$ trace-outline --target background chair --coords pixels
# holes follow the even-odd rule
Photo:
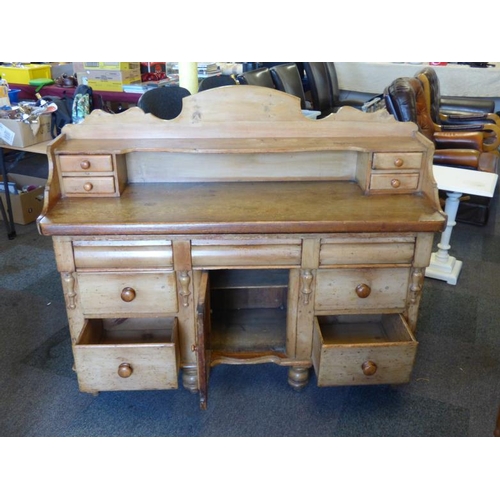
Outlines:
[[[429,108],[422,84],[417,78],[397,78],[384,90],[384,97],[387,109],[399,121],[412,121],[417,124],[421,133],[435,144],[434,163],[441,165],[475,169],[492,172],[497,172],[499,164],[499,156],[496,152],[482,151],[483,135],[481,131],[456,131],[444,132],[436,129],[429,112]]]
[[[433,101],[433,106],[437,106],[442,113],[453,115],[476,113],[483,115],[494,112],[495,106],[495,101],[490,99],[483,98],[463,97],[445,97],[441,96],[439,79],[435,70],[429,66],[419,71],[415,76],[421,80],[420,76],[423,75],[427,77],[431,85],[431,98]]]
[[[474,112],[474,113],[457,108],[452,112],[444,111],[441,106],[441,98],[439,82],[436,72],[433,68],[427,67],[417,73],[416,77],[422,84],[424,91],[427,104],[427,109],[433,123],[436,131],[482,131],[484,137],[482,149],[486,151],[496,151],[500,145],[500,117],[493,113]]]
[[[244,72],[237,77],[238,81],[242,84],[256,85],[271,88],[275,88],[271,73],[268,67],[260,67],[255,69]]]
[[[307,102],[301,76],[297,66],[295,63],[285,63],[283,64],[277,65],[270,68],[271,75],[276,89],[300,98],[302,109],[311,109],[311,105]]]
[[[417,124],[421,133],[434,143],[436,147],[433,158],[434,164],[450,167],[461,168],[497,173],[499,166],[499,155],[494,152],[487,152],[481,151],[478,145],[482,140],[482,132],[435,132],[433,124],[428,112],[428,108],[422,84],[417,78],[398,78],[385,89],[384,94],[387,109],[399,121],[411,121]],[[487,223],[489,215],[490,198],[471,195],[459,204],[455,220],[460,222],[482,226]],[[458,141],[453,141],[453,135],[460,136],[461,147],[453,147]],[[440,198],[448,197],[447,193],[440,191]]]
[[[328,73],[329,81],[331,88],[333,107],[335,108],[339,108],[342,106],[350,106],[361,109],[364,103],[362,100],[352,99],[340,99],[340,90],[336,71],[334,62],[324,62]]]
[[[187,96],[191,95],[188,89],[177,86],[162,86],[147,91],[140,97],[137,105],[146,113],[150,113],[159,118],[168,120],[176,117],[182,112],[182,99]]]
[[[214,75],[216,76],[205,77],[201,82],[198,89],[200,92],[206,90],[219,87],[238,84],[232,76],[228,75]]]
[[[310,89],[313,109],[321,112],[320,118],[335,112],[343,106],[351,106],[361,110],[364,103],[363,101],[350,99],[346,100],[341,100],[338,85],[336,73],[333,63],[317,62],[304,62],[303,65]],[[331,64],[329,69],[327,64]]]

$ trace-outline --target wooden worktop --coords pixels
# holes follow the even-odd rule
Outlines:
[[[247,233],[348,232],[361,230],[370,232],[389,231],[436,231],[442,228],[442,217],[436,214],[434,207],[426,197],[412,194],[365,196],[356,182],[227,182],[223,183],[169,183],[155,184],[147,183],[129,184],[120,198],[101,198],[98,203],[93,198],[62,198],[40,222],[42,233],[48,235],[133,234],[139,232],[143,234],[220,233]]]

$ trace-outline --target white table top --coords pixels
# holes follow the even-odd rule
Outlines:
[[[493,197],[498,178],[498,174],[473,170],[433,165],[433,173],[439,189],[449,191],[478,196]]]

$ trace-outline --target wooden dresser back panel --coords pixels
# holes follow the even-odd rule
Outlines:
[[[221,154],[149,152],[132,152],[126,155],[129,182],[212,182],[286,180],[354,180],[357,161],[357,151],[317,151],[311,152]]]

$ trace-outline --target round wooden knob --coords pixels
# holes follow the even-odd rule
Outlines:
[[[133,370],[132,366],[128,363],[123,363],[119,365],[118,370],[118,375],[122,378],[127,378],[131,376],[133,372]]]
[[[394,165],[397,167],[402,167],[404,163],[403,159],[399,158],[397,158],[396,160],[395,158]]]
[[[363,363],[361,367],[363,372],[365,376],[371,376],[375,374],[378,368],[376,364],[372,361],[367,360]]]
[[[93,184],[89,182],[85,183],[83,187],[85,191],[90,192],[93,188]]]
[[[121,295],[121,299],[126,302],[130,302],[134,300],[136,296],[136,293],[134,289],[130,287],[127,287],[122,290]]]
[[[391,186],[394,188],[399,188],[401,184],[401,182],[397,179],[392,179],[391,182]]]
[[[80,167],[85,170],[90,168],[91,163],[87,160],[82,160],[80,164]]]
[[[358,286],[357,284],[355,291],[359,298],[366,298],[370,295],[371,291],[371,289],[369,285],[365,284],[359,284]]]

